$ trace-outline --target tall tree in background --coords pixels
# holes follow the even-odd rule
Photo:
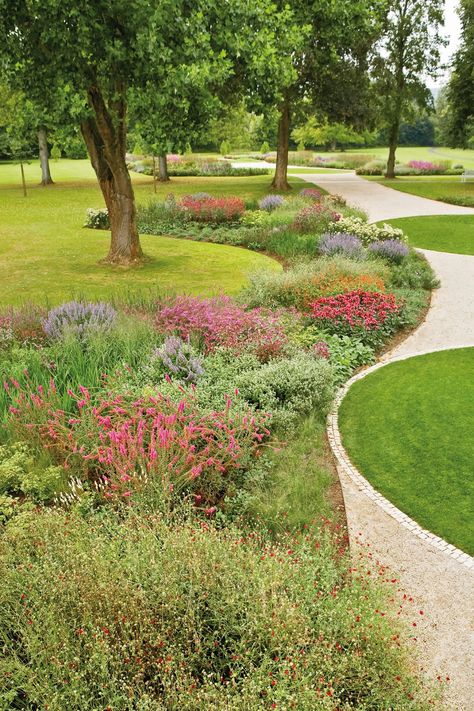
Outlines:
[[[375,86],[376,94],[379,98],[382,122],[388,128],[389,154],[386,175],[390,179],[395,177],[396,150],[398,145],[401,122],[405,119],[409,120],[417,109],[430,109],[433,105],[433,97],[425,82],[425,76],[435,77],[440,63],[440,48],[445,42],[440,34],[439,29],[443,22],[444,0],[390,0],[382,38],[378,46],[379,53],[374,65]]]
[[[448,133],[450,145],[454,147],[474,148],[474,0],[461,0],[460,12],[462,32],[460,46],[454,57],[453,66],[453,72],[448,86],[447,97],[449,108],[449,120]]]
[[[273,36],[265,29],[275,15],[275,4],[269,0],[229,0],[223,4],[220,0],[84,0],[80,4],[58,0],[0,0],[0,62],[9,82],[23,90],[27,95],[40,85],[58,93],[66,87],[84,98],[87,108],[77,119],[108,210],[111,227],[111,243],[106,262],[130,265],[143,257],[137,230],[134,194],[125,158],[129,91],[145,91],[151,82],[158,94],[166,86],[166,78],[175,67],[184,67],[190,81],[197,74],[217,75],[227,82],[234,77],[241,83],[246,81],[246,58],[256,56],[262,31],[267,45]],[[166,108],[171,115],[174,108],[171,99]]]
[[[356,125],[361,115],[368,107],[368,102],[364,101],[367,76],[367,56],[371,47],[378,38],[379,23],[384,0],[354,0],[349,3],[342,0],[336,0],[329,3],[325,0],[292,0],[289,4],[302,34],[303,42],[289,50],[293,65],[295,79],[291,83],[281,84],[280,98],[277,104],[279,113],[276,168],[273,186],[280,190],[289,189],[287,177],[289,142],[292,124],[296,120],[301,126],[305,115],[316,114],[319,119],[327,119]],[[286,0],[282,0],[281,5],[287,5]],[[282,41],[287,41],[284,34]]]

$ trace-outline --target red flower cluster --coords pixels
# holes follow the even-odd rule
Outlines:
[[[401,308],[401,304],[397,303],[395,296],[391,294],[356,290],[347,293],[334,296],[320,298],[311,304],[311,316],[325,326],[324,322],[334,324],[347,325],[351,328],[362,328],[366,330],[375,330],[381,328],[391,314],[397,314]]]
[[[200,222],[216,223],[231,222],[239,221],[245,211],[245,204],[240,198],[234,197],[214,197],[196,198],[192,196],[184,196],[178,204],[179,209],[187,212],[192,220]]]

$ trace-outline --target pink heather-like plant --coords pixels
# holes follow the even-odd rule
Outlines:
[[[176,164],[180,162],[181,160],[181,156],[177,154],[169,154],[168,153],[167,158],[168,163],[172,164]]]
[[[286,343],[287,339],[278,315],[259,308],[248,310],[236,304],[228,297],[218,297],[207,299],[189,296],[178,296],[163,304],[156,315],[155,324],[159,332],[165,334],[177,334],[184,339],[188,339],[192,336],[202,339],[205,350],[210,353],[218,347],[226,347],[238,353],[249,347],[255,349],[258,357],[263,361],[280,352]]]
[[[370,331],[380,329],[391,314],[397,314],[401,308],[393,294],[387,294],[358,290],[334,296],[320,298],[311,304],[311,315],[322,327],[333,324],[345,325],[351,329],[360,328]]]
[[[79,386],[79,394],[69,393],[76,403],[76,413],[68,413],[59,407],[59,396],[52,381],[48,389],[38,388],[35,392],[15,386],[10,412],[15,433],[49,450],[61,465],[82,469],[84,477],[97,485],[106,499],[127,499],[151,477],[158,477],[166,495],[181,490],[192,492],[199,504],[215,504],[229,492],[238,477],[244,475],[251,459],[259,455],[270,433],[266,426],[269,415],[249,413],[230,414],[231,400],[227,396],[224,410],[203,414],[189,395],[176,402],[160,394],[132,401],[119,396],[93,404],[87,389]]]

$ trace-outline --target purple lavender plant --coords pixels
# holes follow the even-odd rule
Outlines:
[[[362,259],[364,256],[364,251],[360,239],[355,235],[344,233],[333,234],[327,233],[323,235],[319,244],[319,250],[322,255],[329,256],[336,254],[341,254],[349,258],[356,259]]]
[[[110,331],[117,317],[117,312],[111,305],[103,302],[93,303],[70,301],[50,310],[42,325],[45,333],[52,340],[58,340],[69,333],[83,340],[94,333]]]
[[[259,201],[258,205],[260,209],[269,212],[273,211],[284,204],[284,198],[279,195],[267,195]]]
[[[153,357],[158,358],[162,363],[164,368],[169,374],[174,375],[178,378],[187,382],[194,383],[204,374],[204,370],[202,366],[202,359],[196,355],[194,350],[189,343],[176,336],[169,336],[164,342],[162,347],[153,351]]]
[[[390,240],[376,241],[370,244],[368,249],[373,254],[396,264],[400,264],[409,253],[409,249],[401,240],[392,239]]]

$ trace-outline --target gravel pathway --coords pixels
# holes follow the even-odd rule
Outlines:
[[[413,598],[415,608],[423,611],[416,621],[416,645],[421,666],[433,680],[442,675],[444,691],[443,709],[447,711],[471,711],[474,697],[474,575],[472,571],[411,533],[364,493],[363,487],[355,483],[343,469],[339,468],[347,514],[349,530],[354,556],[370,551],[375,558],[396,573],[402,591]],[[433,296],[432,306],[425,321],[419,329],[383,359],[412,355],[445,347],[474,346],[474,257],[422,250],[441,280],[441,287]],[[301,175],[297,176],[340,195],[365,209],[371,221],[402,217],[436,214],[474,214],[474,210],[441,203],[393,190],[350,174],[338,175]]]

